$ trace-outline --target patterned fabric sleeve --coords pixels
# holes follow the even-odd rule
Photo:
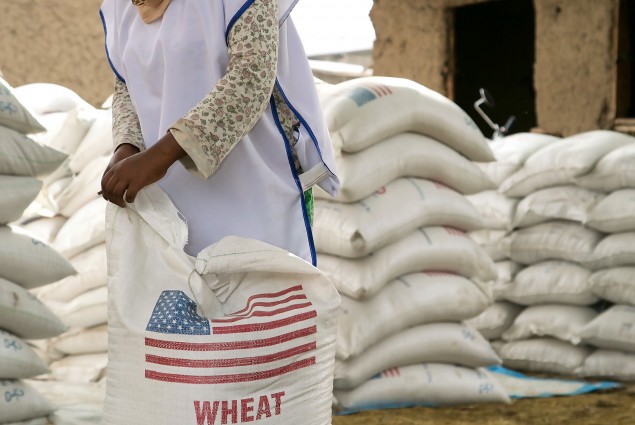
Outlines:
[[[273,90],[276,76],[278,44],[277,0],[255,0],[234,25],[229,35],[229,50],[230,62],[225,76],[220,80],[209,94],[183,118],[177,121],[169,130],[188,155],[180,161],[189,171],[207,178],[212,175],[233,148],[253,127],[266,109]]]
[[[115,78],[115,90],[112,103],[113,125],[113,141],[115,150],[122,144],[130,144],[136,147],[141,151],[145,149],[142,133],[138,117],[131,101],[129,93],[126,84],[117,78]]]

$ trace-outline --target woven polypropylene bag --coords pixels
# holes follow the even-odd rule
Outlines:
[[[23,133],[35,133],[44,131],[45,129],[33,116],[29,110],[19,101],[14,90],[4,79],[0,78],[0,126],[7,127]]]
[[[341,298],[330,283],[314,266],[283,250],[255,240],[233,237],[226,238],[202,251],[194,259],[183,252],[188,230],[167,196],[154,185],[138,194],[135,204],[123,209],[109,206],[106,231],[109,260],[109,358],[103,425],[234,423],[252,421],[264,424],[330,424],[335,344],[335,328]]]

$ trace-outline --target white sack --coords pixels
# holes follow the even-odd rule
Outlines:
[[[59,213],[67,217],[71,217],[83,206],[98,197],[97,193],[101,190],[101,179],[110,159],[109,157],[96,157],[86,165],[82,171],[76,176],[72,180],[58,195],[54,196],[53,202]]]
[[[576,264],[562,261],[545,261],[528,267],[519,272],[512,283],[507,289],[504,295],[505,299],[521,305],[532,305],[549,303],[577,305],[592,305],[599,300],[592,290],[589,283],[590,271]]]
[[[34,291],[40,299],[45,300],[57,301],[65,303],[69,302],[85,292],[107,285],[107,273],[106,250],[105,244],[101,244],[79,254],[71,259],[70,262],[77,271],[77,274],[68,277],[52,284],[38,288]]]
[[[506,343],[497,348],[498,352],[506,367],[519,370],[542,373],[549,373],[570,376],[576,375],[587,357],[594,351],[588,347],[577,346],[567,342],[551,338],[538,338],[534,339]]]
[[[31,83],[14,88],[15,96],[28,108],[38,115],[60,112],[68,112],[78,106],[90,107],[90,105],[71,89],[60,85],[48,83]]]
[[[561,260],[584,263],[594,256],[594,250],[602,238],[602,234],[577,223],[562,221],[554,221],[536,225],[516,231],[512,234],[511,249],[511,257],[514,261],[524,264],[534,264],[542,261],[553,260]]]
[[[0,127],[6,127],[25,134],[45,131],[45,129],[34,117],[24,104],[18,99],[14,89],[3,79],[0,76]]]
[[[69,111],[60,129],[50,140],[47,145],[52,148],[72,156],[76,152],[80,144],[95,121],[97,114],[96,109],[89,105],[84,105],[75,107]]]
[[[30,419],[43,417],[51,413],[55,410],[54,406],[30,385],[20,381],[12,380],[0,380],[0,387],[2,387],[3,397],[0,397],[0,423],[6,423],[22,421]]]
[[[75,271],[69,262],[52,248],[44,243],[9,227],[0,226],[0,277],[16,283],[28,289],[54,282],[75,273]]]
[[[481,367],[501,364],[501,360],[488,343],[479,333],[470,326],[458,323],[434,323],[410,328],[395,334],[374,345],[359,355],[343,361],[336,358],[334,388],[340,390],[352,389],[384,370],[422,363],[445,363],[471,367]]]
[[[36,134],[30,134],[29,137],[38,143],[48,146],[53,137],[60,131],[67,117],[68,113],[64,112],[58,112],[56,113],[52,113],[41,115],[35,115],[35,117],[41,125],[45,128],[45,132],[40,132]]]
[[[583,133],[566,138],[543,148],[528,158],[523,167],[503,183],[500,188],[501,192],[511,197],[522,197],[543,188],[574,183],[576,177],[583,175],[592,170],[596,163],[611,151],[634,142],[635,138],[621,133],[605,130],[596,130]]]
[[[387,408],[421,406],[448,406],[462,404],[489,403],[509,403],[509,397],[506,391],[490,373],[484,369],[470,369],[458,366],[443,364],[420,364],[386,370],[376,377],[368,381],[351,391],[335,391],[334,396],[336,400],[335,409],[341,411],[352,411]]]
[[[494,190],[490,190],[476,194],[467,196],[468,201],[472,203],[482,218],[484,227],[488,229],[505,230],[511,229],[512,219],[515,213],[516,207],[519,201],[519,199],[509,198]]]
[[[478,212],[462,195],[441,184],[419,179],[406,178],[396,180],[358,203],[344,204],[333,201],[315,200],[315,220],[313,226],[315,244],[318,252],[352,258],[358,258],[369,254],[412,233],[416,229],[423,226],[448,226],[466,230],[475,230],[483,227]]]
[[[580,336],[584,342],[597,347],[606,349],[624,351],[635,353],[635,307],[622,305],[615,305],[599,315],[596,319],[586,325],[580,332]]]
[[[588,213],[605,195],[573,186],[557,186],[533,192],[518,203],[513,221],[513,227],[526,227],[557,219],[568,220],[583,223],[587,221]]]
[[[48,368],[29,345],[21,339],[11,334],[0,329],[0,376],[4,379],[20,379],[29,378],[49,372]]]
[[[594,270],[606,268],[611,268],[625,266],[635,265],[635,232],[627,232],[625,233],[618,233],[610,235],[601,240],[593,252],[590,260],[584,265]]]
[[[489,282],[483,282],[486,289],[490,291],[495,301],[502,301],[506,299],[505,296],[516,274],[524,268],[520,265],[511,261],[500,261],[495,263],[498,274],[497,279]]]
[[[57,169],[43,177],[42,181],[44,186],[43,191],[45,196],[52,199],[61,191],[55,187],[60,185],[56,181],[71,177],[75,174],[69,169],[70,158],[66,158]],[[47,200],[48,204],[51,202]]]
[[[523,307],[507,302],[497,302],[476,317],[465,322],[476,329],[486,340],[495,340],[500,339],[504,332],[511,327],[514,321],[523,309]]]
[[[113,148],[112,129],[112,111],[108,110],[95,110],[95,119],[85,136],[81,141],[73,155],[69,164],[69,168],[75,173],[79,173],[83,171],[88,164],[95,158],[103,156],[107,156],[111,153]]]
[[[70,258],[94,246],[105,242],[105,214],[107,201],[100,197],[97,197],[82,207],[71,216],[66,223],[60,230],[53,243],[53,247],[66,258]]]
[[[87,329],[75,330],[62,335],[51,341],[52,348],[62,353],[69,355],[78,355],[99,353],[103,353],[107,352],[107,344],[108,340],[107,329],[107,325],[101,325]]]
[[[195,259],[182,252],[187,238],[187,227],[166,195],[155,185],[141,191],[133,204],[124,209],[108,206],[107,233],[109,284],[109,359],[103,425],[162,423],[166,424],[236,422],[240,417],[251,418],[264,425],[289,424],[323,425],[331,422],[332,385],[334,362],[335,328],[341,298],[327,279],[309,263],[273,246],[250,239],[229,237],[201,251]],[[170,313],[175,307],[176,323],[162,323]],[[163,364],[164,358],[181,358],[183,363]],[[201,362],[200,367],[188,367],[190,361]],[[197,352],[185,347],[197,347]]]
[[[373,297],[364,301],[357,301],[347,297],[342,298],[342,311],[337,327],[336,357],[344,360],[359,355],[373,345],[388,337],[413,326],[437,322],[456,322],[472,318],[480,314],[492,303],[491,299],[478,285],[463,277],[453,275],[434,273],[418,273],[400,277],[389,284]]]
[[[621,267],[598,271],[592,274],[589,279],[589,286],[596,295],[601,298],[617,304],[626,304],[635,306],[635,267]]]
[[[579,334],[581,329],[597,316],[597,312],[590,307],[550,304],[547,305],[537,305],[526,308],[515,320],[513,324],[502,336],[506,341],[515,341],[527,339],[534,337],[553,337],[560,340],[570,342],[574,344],[579,344],[581,340]]]
[[[575,178],[575,185],[589,189],[604,192],[612,192],[620,189],[631,188],[635,188],[635,145],[629,144],[612,151],[602,158],[596,165],[591,173]]]
[[[617,351],[605,350],[597,350],[586,359],[580,370],[581,375],[587,377],[602,378],[623,381],[635,381],[635,354]]]
[[[24,211],[37,196],[42,185],[41,181],[31,177],[17,176],[8,176],[0,175],[0,208],[0,224],[6,224],[18,220],[22,215]]]
[[[489,144],[497,161],[477,164],[484,172],[495,184],[498,187],[509,177],[515,172],[519,170],[528,158],[537,151],[550,144],[561,140],[561,138],[547,135],[532,133],[516,133],[494,141]]]
[[[40,417],[42,418],[29,419],[31,420],[15,422],[7,423],[5,424],[7,425],[49,425],[52,424],[50,423],[47,417]]]
[[[80,329],[87,328],[108,322],[107,321],[108,287],[102,287],[83,293],[71,301],[57,312],[61,319],[68,327]]]
[[[336,199],[341,202],[356,202],[373,193],[380,188],[401,177],[415,177],[437,181],[454,189],[462,194],[472,194],[495,188],[493,184],[476,165],[455,151],[432,139],[412,133],[405,133],[394,136],[356,154],[343,154],[336,158],[338,174],[341,184],[339,194]],[[318,191],[316,195],[324,199],[331,199],[330,196]]]
[[[448,98],[415,82],[406,79],[389,77],[367,77],[354,79],[337,84],[331,92],[324,108],[325,115],[335,149],[347,152],[357,152],[373,145],[389,137],[406,132],[419,133],[440,141],[470,159],[484,162],[493,161],[494,157],[484,136],[469,115]]]
[[[587,222],[587,226],[606,233],[618,233],[622,232],[635,231],[635,189],[626,189],[617,191],[609,195],[595,206],[589,213]]]
[[[507,230],[495,230],[485,229],[474,231],[469,233],[469,237],[479,246],[483,249],[488,256],[494,261],[501,261],[509,259],[511,255],[511,236]]]
[[[68,155],[38,143],[26,136],[8,128],[5,128],[0,125],[0,175],[33,176],[31,177],[49,174],[59,167]]]
[[[56,214],[58,214],[60,207],[56,200],[73,182],[75,177],[69,174],[64,177],[57,178],[49,183],[45,182],[41,195],[45,198],[43,200],[38,197],[37,201],[47,208],[48,208]]]
[[[74,383],[85,383],[96,382],[104,376],[107,367],[108,357],[105,352],[100,354],[95,354],[77,355],[69,356],[54,362],[50,365],[53,377],[56,381]]]
[[[55,216],[53,217],[38,217],[19,225],[18,228],[29,234],[33,235],[37,239],[49,244],[53,241],[58,232],[67,220],[64,216]]]
[[[29,292],[23,288],[10,282],[0,278],[0,329],[3,329],[23,339],[37,339],[54,337],[64,332],[67,328],[45,305]]]
[[[423,271],[447,271],[485,282],[496,279],[497,273],[493,262],[482,249],[475,244],[465,233],[455,229],[440,227],[420,228],[403,239],[376,252],[372,255],[361,259],[348,259],[322,254],[318,255],[318,267],[331,281],[340,292],[356,299],[372,296],[392,280],[405,274]]]

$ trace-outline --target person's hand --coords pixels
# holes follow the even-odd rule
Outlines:
[[[111,159],[102,176],[106,174],[115,164],[133,155],[140,152],[138,148],[128,143],[124,143],[119,146],[112,155]],[[103,194],[100,191],[99,194]]]
[[[134,147],[126,148],[124,144],[116,151],[101,180],[102,196],[107,200],[125,209],[126,203],[133,203],[138,192],[145,187],[158,181],[165,176],[170,166],[177,160],[186,154],[171,134],[167,133],[160,141],[147,150],[139,152]],[[126,151],[119,153],[124,147]]]

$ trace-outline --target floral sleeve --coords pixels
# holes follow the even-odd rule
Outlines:
[[[130,144],[138,148],[140,151],[145,149],[142,133],[138,117],[131,100],[126,84],[117,78],[115,80],[115,90],[112,103],[113,125],[113,135],[114,151],[122,144]]]
[[[227,72],[208,95],[183,118],[177,121],[169,130],[188,155],[180,161],[188,170],[206,178],[212,175],[233,148],[253,127],[266,109],[273,90],[276,76],[278,44],[277,5],[276,0],[255,0],[234,25],[229,35],[229,51],[230,61]]]

